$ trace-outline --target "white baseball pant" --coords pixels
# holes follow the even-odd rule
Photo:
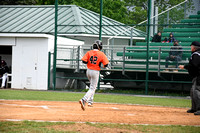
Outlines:
[[[7,78],[7,73],[3,74],[2,78],[2,82],[1,86],[2,88],[6,86],[5,85]]]
[[[93,99],[95,92],[98,82],[99,78],[99,71],[95,70],[87,69],[87,70],[86,74],[90,82],[90,86],[89,89],[83,98],[83,100],[87,102],[91,102],[92,104],[93,100]]]

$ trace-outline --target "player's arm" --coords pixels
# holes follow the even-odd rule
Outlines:
[[[107,67],[109,62],[105,54],[103,54],[103,61],[102,62],[104,66],[104,68]]]
[[[82,59],[81,59],[84,64],[87,64],[88,62],[88,51],[83,57]]]

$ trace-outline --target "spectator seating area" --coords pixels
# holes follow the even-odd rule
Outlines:
[[[162,42],[166,36],[168,38],[170,33],[173,32],[175,39],[179,41],[179,46],[180,44],[183,48],[183,52],[182,61],[178,64],[183,64],[188,63],[191,54],[190,47],[191,42],[195,41],[199,41],[200,43],[200,10],[199,12],[198,10],[197,15],[190,15],[188,19],[186,19],[180,20],[180,23],[176,24],[173,25],[172,28],[167,28],[163,29],[162,36]],[[124,61],[125,61],[123,65],[121,64],[124,62],[119,63],[113,68],[119,69],[117,68],[121,69],[124,65],[125,66],[125,70],[131,69],[132,70],[146,70],[146,58],[147,42],[138,42],[137,41],[136,46],[131,47],[127,47],[126,46],[125,53],[123,51],[119,51],[115,54],[119,57]],[[166,43],[150,42],[149,45],[149,71],[163,71],[165,68],[165,57],[169,55],[170,47],[173,46],[173,43]],[[170,62],[169,67],[169,69],[176,69],[175,68],[175,62]],[[179,72],[187,72],[184,70],[179,70]],[[170,64],[171,64],[171,68],[170,68]]]

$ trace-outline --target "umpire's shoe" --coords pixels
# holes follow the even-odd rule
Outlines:
[[[85,109],[85,101],[82,99],[80,99],[79,102],[81,105],[82,110],[84,111]]]
[[[187,113],[194,113],[195,111],[191,109],[187,110]]]
[[[195,113],[194,111],[194,115],[200,115],[200,111],[196,111]]]

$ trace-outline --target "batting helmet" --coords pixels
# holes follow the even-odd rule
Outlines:
[[[103,45],[101,40],[95,40],[94,45],[93,43],[93,48],[95,44],[98,48],[99,49],[101,50],[103,46],[101,45]]]

